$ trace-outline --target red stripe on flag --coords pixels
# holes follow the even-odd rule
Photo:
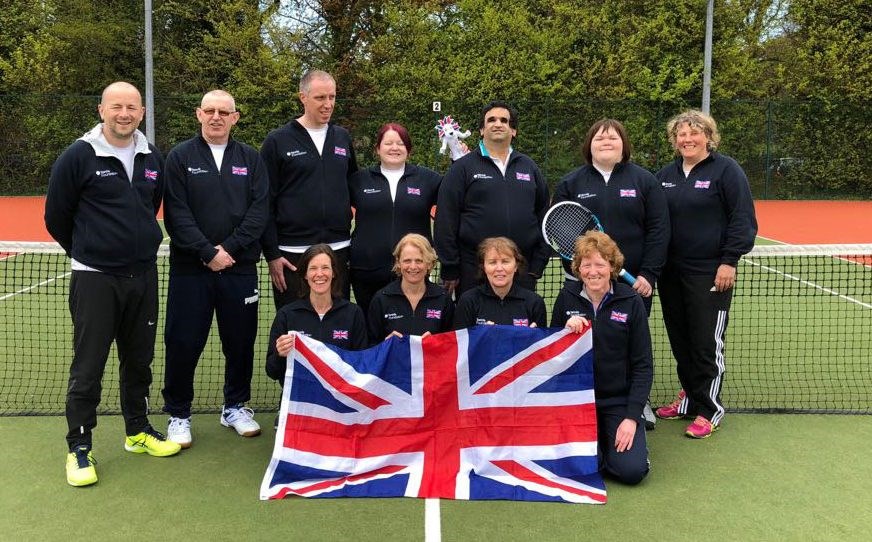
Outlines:
[[[527,373],[539,365],[561,354],[582,336],[578,334],[570,333],[551,344],[538,350],[494,377],[475,392],[476,395],[489,393],[493,393],[514,382],[522,375]]]
[[[332,487],[338,488],[345,484],[357,481],[363,481],[383,475],[390,475],[401,471],[407,467],[400,465],[390,465],[372,471],[332,480],[328,480],[297,489],[283,488],[271,498],[278,499],[284,498],[290,493],[303,496],[305,494],[328,489]]]
[[[543,477],[515,461],[509,460],[496,460],[490,462],[494,465],[515,477],[519,479],[589,498],[600,503],[606,503],[607,499],[606,495],[597,493],[558,483]]]
[[[391,403],[363,389],[351,384],[324,362],[301,341],[295,341],[295,342],[295,347],[312,366],[314,370],[332,386],[338,391],[357,402],[373,410]]]

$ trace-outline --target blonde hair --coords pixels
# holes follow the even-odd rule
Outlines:
[[[399,241],[393,250],[394,264],[392,269],[397,275],[401,275],[400,266],[400,255],[403,249],[407,245],[417,248],[421,253],[428,273],[432,270],[437,259],[436,253],[427,238],[422,235],[415,233],[410,233],[403,236]]]
[[[682,124],[688,124],[691,128],[695,128],[703,131],[707,138],[707,150],[711,151],[716,149],[720,142],[720,135],[718,131],[716,121],[710,116],[698,110],[692,109],[680,113],[669,120],[666,125],[668,140],[674,147],[676,143],[677,133]]]
[[[611,266],[611,279],[616,279],[621,268],[624,262],[624,257],[617,245],[606,233],[593,230],[576,239],[571,267],[573,274],[580,279],[580,275],[579,270],[582,259],[590,256],[595,253],[599,253]]]

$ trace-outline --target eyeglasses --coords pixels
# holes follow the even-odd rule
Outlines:
[[[236,111],[230,111],[212,108],[205,109],[200,109],[206,116],[211,117],[217,112],[220,117],[226,117],[232,114],[236,113]]]

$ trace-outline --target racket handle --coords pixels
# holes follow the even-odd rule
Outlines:
[[[635,284],[636,280],[636,278],[632,275],[628,273],[625,269],[621,269],[619,273],[618,274],[621,278],[631,286]]]

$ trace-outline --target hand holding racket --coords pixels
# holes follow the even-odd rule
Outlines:
[[[542,224],[542,234],[547,243],[565,260],[571,261],[574,251],[575,241],[587,231],[595,230],[605,232],[599,220],[589,209],[574,201],[564,201],[556,204],[547,211]],[[633,285],[637,279],[623,269],[617,274],[629,284]]]

